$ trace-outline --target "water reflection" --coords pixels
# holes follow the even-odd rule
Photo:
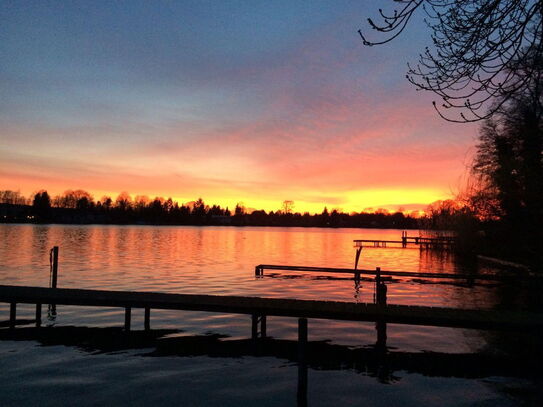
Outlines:
[[[23,341],[34,340],[45,346],[72,346],[90,353],[113,353],[130,349],[143,349],[141,356],[161,357],[168,356],[201,356],[235,358],[246,356],[273,357],[295,363],[300,362],[300,350],[298,341],[269,337],[254,339],[232,339],[222,334],[188,335],[177,329],[161,329],[145,331],[132,331],[128,334],[120,328],[99,328],[65,326],[59,327],[0,329],[0,340]],[[382,383],[392,383],[402,380],[395,372],[404,371],[434,377],[479,378],[497,376],[527,378],[542,377],[539,361],[527,352],[522,359],[512,358],[508,354],[494,352],[462,353],[426,352],[412,352],[398,351],[393,348],[381,348],[379,344],[354,347],[329,343],[325,341],[306,341],[304,350],[303,363],[313,370],[352,370],[376,379]]]

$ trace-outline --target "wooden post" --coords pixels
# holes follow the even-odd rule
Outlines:
[[[266,315],[264,315],[252,314],[251,318],[252,322],[251,337],[255,341],[259,336],[262,338],[266,337]],[[259,324],[260,326],[260,336],[259,334]]]
[[[54,246],[52,250],[52,268],[51,287],[53,288],[57,288],[58,270],[58,262],[59,250],[58,246]]]
[[[55,320],[56,318],[57,313],[56,310],[56,304],[49,304],[48,309],[48,319],[51,320]]]
[[[251,317],[252,325],[251,334],[251,338],[254,340],[256,340],[258,336],[258,315],[254,314],[252,314]]]
[[[357,248],[355,258],[355,265],[354,269],[357,270],[357,268],[362,249],[362,244],[361,246]]]
[[[150,330],[150,309],[149,307],[145,307],[144,318],[144,329],[146,330]]]
[[[380,305],[386,305],[387,301],[387,287],[385,283],[381,282],[378,287],[377,298],[377,304]]]
[[[375,285],[374,290],[374,303],[378,304],[378,289],[381,282],[380,269],[380,267],[376,267]]]
[[[260,325],[261,333],[261,337],[264,338],[267,336],[266,327],[266,315],[262,315],[260,319]]]
[[[124,328],[126,332],[128,332],[130,331],[131,323],[131,307],[126,307],[125,310],[125,319]]]
[[[10,304],[10,318],[9,325],[11,329],[15,328],[16,322],[16,304],[17,303],[13,302],[11,303]]]
[[[306,348],[308,336],[308,322],[306,318],[298,318],[298,355],[299,361],[305,360],[306,352]]]
[[[302,361],[298,363],[298,372],[297,395],[297,407],[307,407],[308,377],[308,369],[306,361]]]
[[[387,288],[386,284],[382,281],[381,276],[381,272],[380,267],[377,267],[376,270],[375,285],[374,302],[379,305],[386,305],[387,301]]]
[[[36,306],[36,316],[35,318],[36,322],[36,326],[37,328],[41,327],[41,323],[42,305],[41,303],[37,303]]]

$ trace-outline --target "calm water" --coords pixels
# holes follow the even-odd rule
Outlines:
[[[110,289],[351,301],[372,301],[373,284],[365,280],[358,288],[351,279],[295,272],[267,273],[264,278],[254,278],[254,266],[260,263],[336,267],[352,267],[354,259],[352,240],[361,238],[398,239],[400,230],[198,227],[20,225],[0,225],[0,283],[5,284],[47,286],[49,282],[49,249],[56,245],[60,247],[59,287]],[[250,334],[250,319],[245,316],[196,312],[152,311],[152,329],[172,330],[158,343],[179,342],[175,351],[148,343],[113,350],[100,348],[100,344],[63,343],[32,339],[0,341],[0,400],[2,405],[98,405],[134,404],[203,405],[218,403],[225,405],[296,405],[298,365],[280,350],[262,351],[260,356],[218,348],[244,342]],[[469,375],[458,374],[450,355],[481,357],[494,352],[498,343],[506,342],[498,352],[507,352],[508,338],[474,330],[388,325],[387,347],[401,361],[381,375],[373,364],[355,360],[368,358],[376,341],[375,324],[309,320],[309,341],[320,341],[323,347],[317,354],[340,351],[341,355],[328,359],[319,356],[308,369],[308,405],[421,405],[516,405],[533,401],[539,397],[539,379],[501,369]],[[399,279],[388,284],[388,303],[475,308],[530,307],[530,295],[521,289],[491,284],[474,285],[442,284]],[[364,248],[360,268],[436,272],[499,272],[477,264],[459,264],[449,255],[421,250],[390,248]],[[120,327],[123,321],[123,309],[59,307],[46,324],[60,328],[73,325],[80,327]],[[288,318],[268,318],[268,331],[278,349],[288,348],[297,337],[296,320]],[[33,307],[19,306],[18,318],[33,318]],[[132,325],[135,330],[142,327],[143,314],[135,309]],[[437,354],[439,369],[429,370],[427,356]],[[209,345],[206,340],[214,335],[224,336],[224,340]],[[0,303],[0,319],[7,320],[8,308]],[[189,346],[186,339],[197,340]]]

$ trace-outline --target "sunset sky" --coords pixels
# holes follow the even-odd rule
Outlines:
[[[390,45],[368,48],[363,45],[356,31],[361,27],[371,33],[365,20],[387,2],[375,1],[110,1],[5,1],[0,2],[0,189],[19,190],[26,195],[43,188],[55,195],[67,189],[86,189],[97,198],[126,191],[133,195],[163,196],[186,202],[202,197],[206,203],[232,207],[241,200],[249,208],[278,210],[283,200],[294,200],[296,211],[321,212],[324,206],[350,212],[372,207],[416,209],[438,199],[447,199],[459,188],[472,151],[477,127],[448,123],[438,118],[431,105],[434,95],[417,92],[405,79],[407,61],[411,63],[430,41],[421,20],[414,20],[403,35]]]

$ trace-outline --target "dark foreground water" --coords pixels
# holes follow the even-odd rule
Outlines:
[[[534,337],[461,329],[388,325],[386,344],[377,343],[375,324],[316,320],[309,320],[308,366],[297,365],[297,320],[290,318],[268,317],[268,334],[271,338],[255,345],[250,339],[251,321],[247,316],[198,312],[152,311],[152,333],[136,332],[128,338],[120,330],[124,317],[122,309],[57,306],[57,315],[49,315],[42,333],[24,325],[12,332],[0,328],[0,406],[8,405],[227,405],[356,405],[379,406],[539,405],[542,398],[539,342]],[[59,287],[109,289],[372,302],[373,284],[367,280],[357,287],[352,279],[291,272],[267,273],[264,278],[254,278],[254,266],[259,263],[352,267],[354,258],[353,238],[399,239],[400,230],[197,227],[0,225],[0,284],[48,286],[49,282],[49,248],[60,245]],[[388,284],[388,303],[475,308],[538,308],[540,294],[536,289],[522,285],[447,283],[429,280],[396,279]],[[388,247],[363,249],[361,267],[411,271],[503,273],[486,265],[458,263],[448,254]],[[143,312],[133,311],[132,329],[139,330],[143,325]],[[33,318],[33,306],[18,306],[18,318]],[[8,319],[8,306],[0,303],[0,320]]]

